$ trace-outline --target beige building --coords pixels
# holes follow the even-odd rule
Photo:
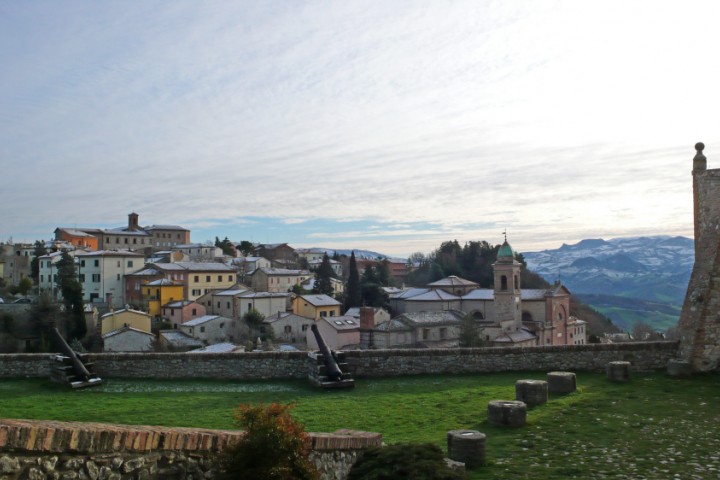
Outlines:
[[[151,325],[152,317],[147,313],[139,311],[122,309],[123,310],[112,311],[100,317],[101,325],[101,334],[105,334],[125,327],[131,327],[138,331],[151,332]]]
[[[275,268],[266,268],[262,267],[254,271],[250,276],[250,287],[259,292],[263,291],[275,293],[282,293],[291,291],[295,285],[299,285],[307,279],[312,277],[312,274],[306,270]]]
[[[231,289],[213,291],[199,298],[198,302],[205,306],[209,314],[220,315],[230,318],[236,319],[240,319],[251,310],[256,310],[266,317],[277,313],[287,311],[290,298],[290,293],[284,293],[256,292],[243,286],[239,285]]]
[[[194,319],[179,325],[179,330],[184,333],[201,341],[205,345],[227,342],[233,342],[239,338],[238,321],[216,315],[206,315]]]
[[[329,317],[340,316],[342,307],[341,303],[329,296],[322,294],[310,294],[306,295],[301,295],[296,297],[293,302],[293,312],[298,315],[317,320],[321,318]]]
[[[185,300],[193,301],[213,290],[218,290],[227,289],[233,286],[236,282],[236,275],[234,269],[222,263],[214,262],[176,262],[174,263],[154,263],[148,265],[148,269],[156,271],[164,278],[183,283],[185,290]]]
[[[149,352],[154,350],[154,346],[155,336],[151,333],[133,328],[128,326],[107,333],[102,335],[103,341],[103,352]]]
[[[338,350],[359,349],[360,339],[359,321],[353,317],[344,316],[329,317],[323,317],[316,322],[318,330],[327,346],[332,350]],[[318,350],[318,344],[312,331],[309,328],[306,332],[307,345],[309,350]]]
[[[278,312],[264,318],[260,333],[266,333],[268,329],[272,329],[275,340],[275,343],[283,342],[293,344],[306,345],[307,341],[306,333],[315,321],[314,319],[305,317],[289,312]]]

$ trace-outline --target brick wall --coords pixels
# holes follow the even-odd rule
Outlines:
[[[674,342],[640,342],[634,343],[571,345],[545,347],[515,347],[460,349],[359,350],[346,352],[346,359],[352,374],[357,377],[383,377],[405,375],[444,373],[478,373],[504,371],[541,371],[558,370],[603,371],[608,361],[623,360],[631,361],[636,371],[664,370],[668,360],[678,358],[678,344]],[[159,379],[184,378],[208,378],[234,380],[281,379],[306,378],[308,373],[307,352],[247,352],[243,353],[203,354],[173,353],[111,353],[89,355],[100,377],[155,378]],[[2,354],[0,358],[0,378],[49,377],[50,356],[46,354]]]
[[[213,478],[217,472],[215,456],[223,447],[241,436],[242,431],[115,425],[92,423],[15,420],[0,419],[0,478],[7,480],[30,478],[101,478],[121,480],[127,479],[182,478]],[[333,433],[310,433],[313,453],[311,457],[325,480],[343,480],[364,448],[382,444],[381,434],[344,430]]]

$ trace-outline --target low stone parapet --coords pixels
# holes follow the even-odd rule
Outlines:
[[[216,454],[226,445],[242,437],[243,431],[120,425],[92,423],[19,420],[0,419],[0,477],[9,480],[24,478],[106,478],[119,480],[141,478],[185,478],[188,473],[199,478],[213,478],[217,473]],[[333,433],[310,433],[312,448],[311,458],[322,474],[324,480],[343,480],[365,447],[382,445],[382,436],[378,433],[339,430]]]

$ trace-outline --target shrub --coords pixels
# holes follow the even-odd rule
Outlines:
[[[465,474],[450,469],[444,461],[444,455],[440,448],[432,444],[397,444],[384,447],[371,447],[367,449],[362,457],[353,467],[347,480],[381,480],[402,479],[425,480],[461,480],[466,478]]]
[[[317,470],[309,459],[310,449],[310,439],[303,426],[292,418],[289,412],[293,406],[273,403],[268,405],[240,405],[236,410],[234,416],[237,425],[245,429],[245,435],[238,441],[229,445],[223,451],[220,456],[220,464],[223,471],[222,478],[256,480],[256,479],[279,480],[314,480],[318,478]]]

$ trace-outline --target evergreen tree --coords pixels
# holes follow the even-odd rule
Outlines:
[[[345,291],[346,295],[345,302],[345,310],[355,307],[361,307],[361,298],[360,277],[354,252],[352,250],[349,262],[349,270],[348,279]]]
[[[74,259],[67,251],[63,251],[61,258],[57,263],[58,271],[58,281],[63,299],[63,303],[65,307],[65,315],[67,318],[67,333],[69,338],[83,339],[87,332],[84,314],[84,308],[82,287],[77,278],[77,274]]]
[[[361,301],[363,305],[377,307],[382,307],[387,308],[389,303],[387,296],[383,290],[378,276],[376,271],[372,266],[368,265],[365,269],[361,281]]]
[[[331,279],[334,277],[334,272],[330,264],[330,260],[326,252],[318,269],[315,274],[315,282],[314,284],[313,293],[322,294],[332,296],[333,292],[333,288]]]
[[[34,243],[33,258],[31,261],[31,276],[33,280],[37,285],[39,276],[39,257],[48,254],[44,241],[39,240]]]

